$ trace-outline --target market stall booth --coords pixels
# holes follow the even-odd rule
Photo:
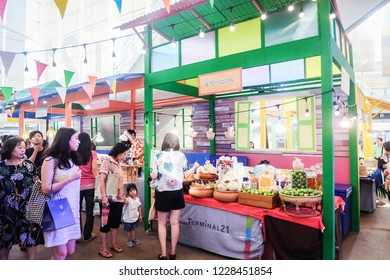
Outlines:
[[[144,110],[145,172],[148,176],[152,149],[158,146],[158,136],[164,132],[156,126],[164,118],[168,119],[172,126],[179,129],[183,147],[206,156],[215,155],[248,156],[248,165],[253,166],[263,159],[267,159],[278,168],[290,169],[294,157],[301,156],[307,167],[321,163],[323,179],[322,221],[325,227],[323,235],[323,259],[334,259],[335,229],[334,194],[336,182],[351,185],[352,230],[359,231],[359,192],[356,121],[350,126],[349,116],[357,115],[354,78],[351,60],[352,48],[337,17],[330,19],[328,15],[336,10],[331,1],[300,1],[301,13],[287,11],[288,1],[224,1],[210,5],[209,1],[199,0],[186,4],[179,2],[172,5],[170,15],[161,10],[121,25],[120,29],[135,28],[141,25],[147,25],[144,32],[145,56],[145,105]],[[174,101],[163,108],[156,108],[153,102],[154,90],[163,90],[198,99],[205,102],[187,104],[185,108],[177,107]],[[166,41],[162,44],[152,36],[156,33]],[[251,133],[254,123],[258,123],[257,136]],[[349,120],[347,129],[340,125],[341,119]],[[334,117],[336,111],[341,112],[340,117]],[[145,183],[145,192],[149,189]],[[284,128],[278,126],[282,123]]]

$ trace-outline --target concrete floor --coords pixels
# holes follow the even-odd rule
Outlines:
[[[360,233],[349,232],[343,242],[343,260],[390,260],[390,243],[388,239],[390,235],[390,202],[386,199],[382,198],[377,201],[377,209],[372,213],[361,213]],[[154,223],[152,232],[148,234],[140,227],[136,229],[136,238],[142,241],[140,245],[130,248],[126,246],[126,238],[121,226],[118,233],[119,243],[125,250],[121,253],[112,252],[113,258],[106,260],[155,260],[160,252],[160,248],[158,238],[156,231],[157,225]],[[189,246],[179,244],[177,251],[177,259],[182,260],[223,260],[229,258],[222,256]],[[69,259],[76,260],[101,260],[103,259],[98,253],[100,247],[98,237],[96,239],[87,243],[78,243],[75,254]],[[49,249],[39,245],[37,255],[37,259],[42,260],[50,259],[51,254]],[[10,254],[10,259],[25,259],[26,254],[18,249],[15,245]],[[95,217],[95,224],[94,233],[98,235],[99,222],[99,217]]]

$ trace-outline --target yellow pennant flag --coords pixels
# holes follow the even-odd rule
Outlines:
[[[68,0],[54,0],[55,3],[57,7],[60,12],[62,19],[63,19],[65,11],[67,6]]]

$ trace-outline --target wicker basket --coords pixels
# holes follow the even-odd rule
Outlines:
[[[198,188],[190,187],[189,189],[189,193],[192,197],[201,198],[209,197],[213,197],[214,188]]]
[[[222,202],[237,202],[238,200],[238,191],[231,191],[215,190],[213,194],[214,198],[219,201]]]
[[[283,194],[279,192],[279,196],[282,204],[282,208],[286,214],[297,217],[311,217],[321,215],[321,210],[322,194],[314,196],[291,196]]]

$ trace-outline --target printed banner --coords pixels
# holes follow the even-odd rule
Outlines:
[[[240,91],[243,89],[242,82],[242,68],[234,68],[236,69],[231,69],[218,72],[210,73],[202,75],[199,75],[198,80],[199,92],[199,96],[203,96],[208,95],[226,93]]]
[[[186,207],[181,210],[180,221],[180,232],[179,241],[182,243],[236,259],[251,259],[261,257],[264,251],[264,245],[261,221],[255,218],[230,212],[208,207],[200,205],[191,204],[186,202]]]

